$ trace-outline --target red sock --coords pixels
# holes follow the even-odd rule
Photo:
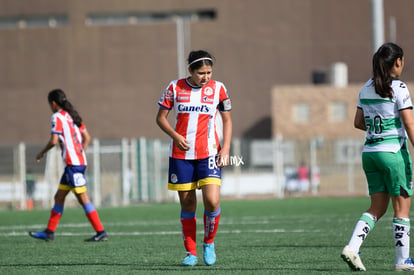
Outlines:
[[[59,222],[62,215],[61,213],[55,212],[52,208],[48,224],[47,229],[52,232],[55,232],[57,226]]]
[[[196,218],[194,217],[195,218],[191,218],[185,219],[186,218],[181,218],[182,230],[184,242],[185,250],[195,256],[197,256],[196,247]]]
[[[209,244],[214,242],[214,238],[217,232],[218,227],[221,214],[220,211],[217,216],[209,216],[204,213],[204,232],[205,230],[204,239],[204,243]]]
[[[104,228],[101,222],[97,211],[95,210],[93,211],[86,214],[86,215],[88,219],[97,233],[98,232],[104,231]]]

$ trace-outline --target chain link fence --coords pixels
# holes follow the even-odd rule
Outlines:
[[[366,181],[361,164],[362,141],[349,139],[337,140],[324,140],[321,136],[308,140],[288,140],[278,137],[272,140],[246,140],[234,139],[229,160],[230,166],[223,169],[221,193],[223,197],[239,199],[262,196],[278,198],[308,196],[346,196],[367,195]],[[86,174],[88,181],[88,192],[96,206],[117,206],[144,203],[156,203],[177,200],[176,192],[167,190],[169,140],[141,138],[139,139],[93,140],[87,151],[88,167]],[[63,166],[59,148],[53,148],[39,164],[35,159],[36,154],[42,149],[43,144],[21,144],[0,146],[0,209],[17,209],[50,208],[63,170]],[[77,204],[74,196],[68,196],[67,202],[68,206]],[[298,170],[301,165],[306,166],[305,175]]]

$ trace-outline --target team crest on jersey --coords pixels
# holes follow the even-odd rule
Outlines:
[[[169,101],[172,101],[173,99],[173,92],[169,90],[166,90],[165,93],[165,99]]]
[[[214,101],[214,93],[212,88],[211,87],[207,87],[203,90],[202,95],[201,103],[207,103],[212,104]]]
[[[206,96],[205,95],[202,99],[202,103],[211,103],[211,105],[214,101],[214,99],[212,98],[210,98]]]
[[[206,87],[203,92],[205,94],[203,95],[209,96],[213,95],[213,89],[210,87]]]

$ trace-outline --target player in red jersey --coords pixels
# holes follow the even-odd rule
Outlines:
[[[62,156],[65,166],[64,172],[58,189],[54,197],[55,203],[52,209],[46,230],[37,232],[29,232],[29,235],[35,238],[47,241],[53,240],[55,230],[63,213],[65,199],[70,190],[74,193],[77,199],[84,209],[86,215],[96,232],[94,236],[84,241],[106,241],[108,238],[94,205],[90,200],[87,194],[86,179],[84,175],[87,165],[85,151],[90,141],[90,136],[81,118],[78,113],[67,99],[65,93],[59,89],[55,89],[48,93],[48,101],[53,113],[51,121],[52,125],[51,137],[42,151],[38,153],[36,158],[38,162],[52,148],[59,143],[62,152]]]
[[[214,245],[214,239],[218,227],[221,211],[219,200],[221,180],[221,168],[228,164],[232,130],[232,123],[230,114],[231,104],[229,96],[223,83],[211,79],[212,74],[213,58],[208,52],[200,50],[190,52],[188,59],[190,77],[172,81],[167,87],[158,103],[159,107],[156,121],[160,128],[172,138],[169,162],[169,178],[168,189],[178,191],[181,207],[181,222],[185,248],[187,253],[181,265],[194,266],[198,261],[196,249],[196,189],[201,189],[204,206],[204,225],[203,258],[206,265],[213,265],[216,261],[216,257]],[[215,124],[217,111],[220,111],[223,122],[223,142],[220,146]],[[167,120],[168,115],[173,108],[177,120],[174,129]]]

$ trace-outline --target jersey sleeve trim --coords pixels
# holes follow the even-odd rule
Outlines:
[[[406,110],[407,109],[411,109],[412,111],[413,107],[414,106],[411,106],[407,107],[399,109],[399,111]]]
[[[172,108],[167,107],[163,105],[160,103],[158,103],[159,107],[165,110],[171,110]]]

